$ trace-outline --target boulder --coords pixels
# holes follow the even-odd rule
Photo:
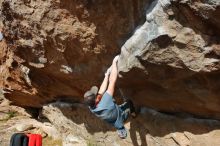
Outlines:
[[[80,104],[60,102],[56,102],[44,106],[42,110],[42,115],[48,119],[56,128],[62,136],[63,145],[69,146],[70,145],[83,145],[118,146],[134,146],[143,145],[156,146],[160,145],[165,146],[197,146],[204,145],[202,146],[218,145],[220,142],[220,122],[216,120],[202,119],[197,119],[189,115],[185,115],[169,114],[161,113],[149,108],[141,108],[140,113],[137,118],[133,119],[129,119],[125,124],[128,133],[128,137],[122,140],[118,137],[116,129],[115,129],[99,119],[89,112],[87,108]]]
[[[220,72],[220,57],[218,52],[219,48],[219,30],[220,22],[211,16],[220,14],[219,8],[220,4],[218,1],[205,1],[201,2],[186,0],[174,1],[163,1],[162,5],[160,0],[151,3],[146,14],[146,22],[136,30],[134,34],[128,39],[122,47],[119,63],[120,72],[123,77],[120,81],[119,87],[123,90],[125,95],[130,96],[137,105],[150,107],[160,111],[171,113],[189,113],[198,116],[220,119],[219,109],[220,82],[219,78]]]
[[[22,106],[35,107],[39,108],[44,104],[59,99],[65,99],[81,101],[83,93],[93,85],[99,85],[103,77],[106,70],[109,66],[114,55],[120,52],[120,47],[129,36],[136,26],[144,20],[145,9],[148,4],[148,0],[126,1],[128,0],[117,1],[113,0],[107,1],[100,0],[96,1],[92,0],[87,0],[79,1],[75,0],[39,1],[7,0],[0,2],[1,12],[0,20],[3,22],[2,27],[5,39],[4,45],[1,50],[0,54],[2,72],[1,76],[0,87],[4,89],[6,97],[11,100],[14,104]]]
[[[4,90],[5,96],[15,104],[22,106],[35,107],[39,108],[46,103],[61,99],[64,100],[82,102],[83,93],[93,85],[100,85],[105,72],[110,64],[112,59],[116,54],[120,53],[119,66],[121,77],[118,85],[127,97],[132,99],[136,105],[150,107],[160,111],[171,113],[187,113],[200,117],[220,119],[219,94],[220,96],[220,67],[219,63],[220,55],[220,41],[219,37],[220,23],[219,19],[220,13],[220,4],[218,0],[199,1],[183,0],[155,0],[151,1],[145,0],[128,1],[124,0],[118,1],[89,0],[79,1],[74,0],[40,1],[6,0],[0,3],[2,16],[0,18],[3,22],[0,26],[4,35],[4,40],[0,42],[1,49],[0,56],[2,61],[1,66],[1,78],[0,85]]]

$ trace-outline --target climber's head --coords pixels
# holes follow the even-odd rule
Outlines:
[[[85,92],[84,96],[84,100],[85,104],[91,107],[91,108],[95,107],[95,104],[96,96],[98,92],[98,87],[94,86],[91,88],[91,89],[86,92]]]

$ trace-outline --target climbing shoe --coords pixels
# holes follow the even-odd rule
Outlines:
[[[117,130],[118,136],[123,139],[125,139],[127,136],[127,132],[125,128],[124,127],[122,128]]]

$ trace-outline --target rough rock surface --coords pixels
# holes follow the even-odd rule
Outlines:
[[[111,127],[91,114],[88,109],[79,104],[72,104],[68,103],[56,102],[57,103],[52,103],[43,107],[42,113],[58,130],[62,135],[62,139],[66,141],[67,138],[71,136],[74,137],[72,142],[68,141],[69,145],[85,145],[84,142],[88,145],[95,145],[102,146],[102,145],[113,146],[157,146],[216,146],[220,144],[220,122],[216,120],[196,119],[191,117],[187,117],[181,116],[177,117],[172,115],[163,114],[151,109],[143,108],[141,111],[141,115],[134,119],[130,119],[125,125],[128,131],[128,137],[123,140],[118,137],[115,130]]]
[[[37,1],[8,1],[6,0],[1,2],[1,29],[5,38],[1,43],[1,83],[1,87],[4,88],[5,95],[17,105],[39,107],[43,104],[60,98],[64,99],[81,100],[84,91],[94,84],[98,85],[102,79],[104,73],[111,60],[116,53],[120,52],[120,47],[132,31],[145,19],[144,15],[146,12],[146,21],[136,29],[133,35],[126,42],[122,47],[119,66],[123,76],[120,83],[120,87],[124,90],[125,94],[133,98],[136,104],[147,106],[163,111],[170,112],[185,112],[205,117],[220,118],[219,97],[220,93],[219,62],[219,27],[220,5],[218,0],[201,1],[179,0],[158,0],[150,1],[146,0],[130,1],[116,1],[112,0],[107,2],[102,0],[95,1],[91,0],[77,1]]]
[[[74,100],[80,100],[83,93],[93,84],[98,84],[101,80],[106,69],[111,61],[113,56],[120,51],[120,47],[135,27],[143,18],[147,0],[128,1],[126,0],[117,1],[113,0],[108,1],[100,0],[96,1],[92,0],[55,0],[44,1],[38,0],[34,1],[12,0],[13,1],[4,0],[0,2],[1,12],[2,28],[6,43],[8,44],[1,49],[1,69],[3,73],[1,75],[1,87],[10,94],[4,94],[17,105],[39,107],[43,104],[59,98],[68,98]]]
[[[0,31],[3,35],[3,40],[0,40],[0,68],[1,74],[0,86],[5,94],[14,104],[32,107],[40,107],[44,104],[58,99],[80,101],[85,90],[94,84],[99,84],[107,67],[115,54],[121,52],[119,63],[120,74],[119,85],[125,95],[133,99],[136,105],[149,107],[157,110],[142,108],[140,116],[136,119],[129,120],[125,126],[129,131],[128,138],[124,140],[118,138],[114,129],[97,118],[80,105],[76,106],[69,103],[58,102],[46,105],[42,109],[42,118],[48,122],[41,122],[31,118],[24,110],[15,106],[6,106],[11,102],[3,101],[0,106],[0,134],[5,136],[0,138],[0,145],[8,145],[9,138],[19,125],[31,124],[34,128],[32,132],[62,138],[62,145],[84,145],[88,144],[111,145],[144,145],[154,146],[158,145],[167,146],[202,146],[215,146],[220,145],[220,123],[216,120],[194,118],[193,115],[209,118],[220,119],[220,67],[219,63],[220,55],[220,0],[122,0],[118,1],[114,0],[49,0],[45,1],[35,0],[0,0]],[[16,116],[11,110],[23,113]],[[161,113],[156,111],[166,112]]]
[[[217,146],[220,142],[220,122],[215,120],[197,119],[190,117],[176,116],[163,114],[151,109],[143,108],[141,111],[141,115],[135,119],[129,119],[125,126],[128,131],[128,138],[123,140],[118,137],[114,129],[102,121],[101,121],[88,111],[83,105],[74,103],[74,104],[58,102],[43,106],[42,113],[37,120],[32,118],[30,114],[25,111],[25,109],[16,106],[6,105],[7,104],[2,105],[3,101],[2,99],[0,102],[0,145],[5,146],[9,145],[10,138],[13,133],[18,132],[17,127],[21,125],[32,125],[33,129],[22,131],[25,133],[37,133],[43,135],[43,145],[48,146],[78,146],[95,145],[100,146],[104,145],[109,146],[125,146],[123,145],[132,146],[159,146],[157,145],[166,146]],[[15,112],[13,116],[7,117],[11,112]]]
[[[7,100],[3,97],[1,91],[0,93],[0,145],[3,146],[8,146],[10,141],[11,136],[15,133],[23,132],[24,133],[32,133],[41,134],[43,138],[43,145],[50,146],[62,146],[60,145],[54,145],[57,143],[62,140],[59,139],[61,135],[58,131],[52,124],[47,121],[44,120],[44,119],[40,121],[32,118],[32,116],[23,108],[6,104]]]
[[[128,39],[122,48],[119,66],[124,78],[123,79],[120,86],[124,90],[125,94],[130,96],[136,104],[147,106],[161,111],[172,112],[184,112],[193,114],[198,116],[209,117],[220,119],[220,77],[220,39],[219,30],[220,2],[216,0],[208,1],[201,1],[179,0],[174,1],[162,0],[152,2],[147,11],[146,18],[146,22],[136,30],[132,37]]]

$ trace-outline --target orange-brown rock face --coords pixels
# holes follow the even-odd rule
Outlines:
[[[109,1],[98,0],[98,1],[88,0],[74,1],[70,0],[52,1],[54,0],[44,1],[18,1],[3,1],[1,5],[3,25],[3,33],[8,46],[3,50],[12,54],[5,54],[0,58],[3,62],[2,66],[7,63],[5,59],[12,59],[3,70],[5,73],[1,75],[3,79],[1,86],[7,92],[6,96],[16,104],[24,106],[31,106],[38,107],[45,103],[61,98],[67,98],[75,100],[81,99],[82,93],[93,84],[98,84],[102,78],[105,71],[114,55],[120,52],[120,47],[124,42],[128,35],[144,17],[144,9],[147,4],[144,0],[133,1],[127,2],[126,0],[120,1],[113,0]]]
[[[81,100],[84,91],[94,84],[98,85],[101,81],[104,73],[114,55],[120,52],[120,48],[122,45],[119,66],[122,75],[119,84],[126,96],[131,97],[138,105],[147,106],[163,111],[170,112],[185,112],[205,117],[220,118],[220,83],[219,70],[220,48],[219,29],[220,3],[216,0],[203,1],[177,0],[160,0],[156,1],[140,0],[132,1],[122,0],[118,1],[114,0],[107,1],[101,0],[92,0],[72,1],[68,0],[44,1],[13,1],[3,1],[1,5],[2,11],[3,31],[7,45],[2,60],[3,71],[6,73],[1,75],[3,79],[1,85],[7,93],[6,96],[16,104],[24,106],[40,107],[43,104],[61,98],[66,98],[74,100]],[[11,61],[7,62],[11,55]],[[131,33],[135,30],[134,34]]]

